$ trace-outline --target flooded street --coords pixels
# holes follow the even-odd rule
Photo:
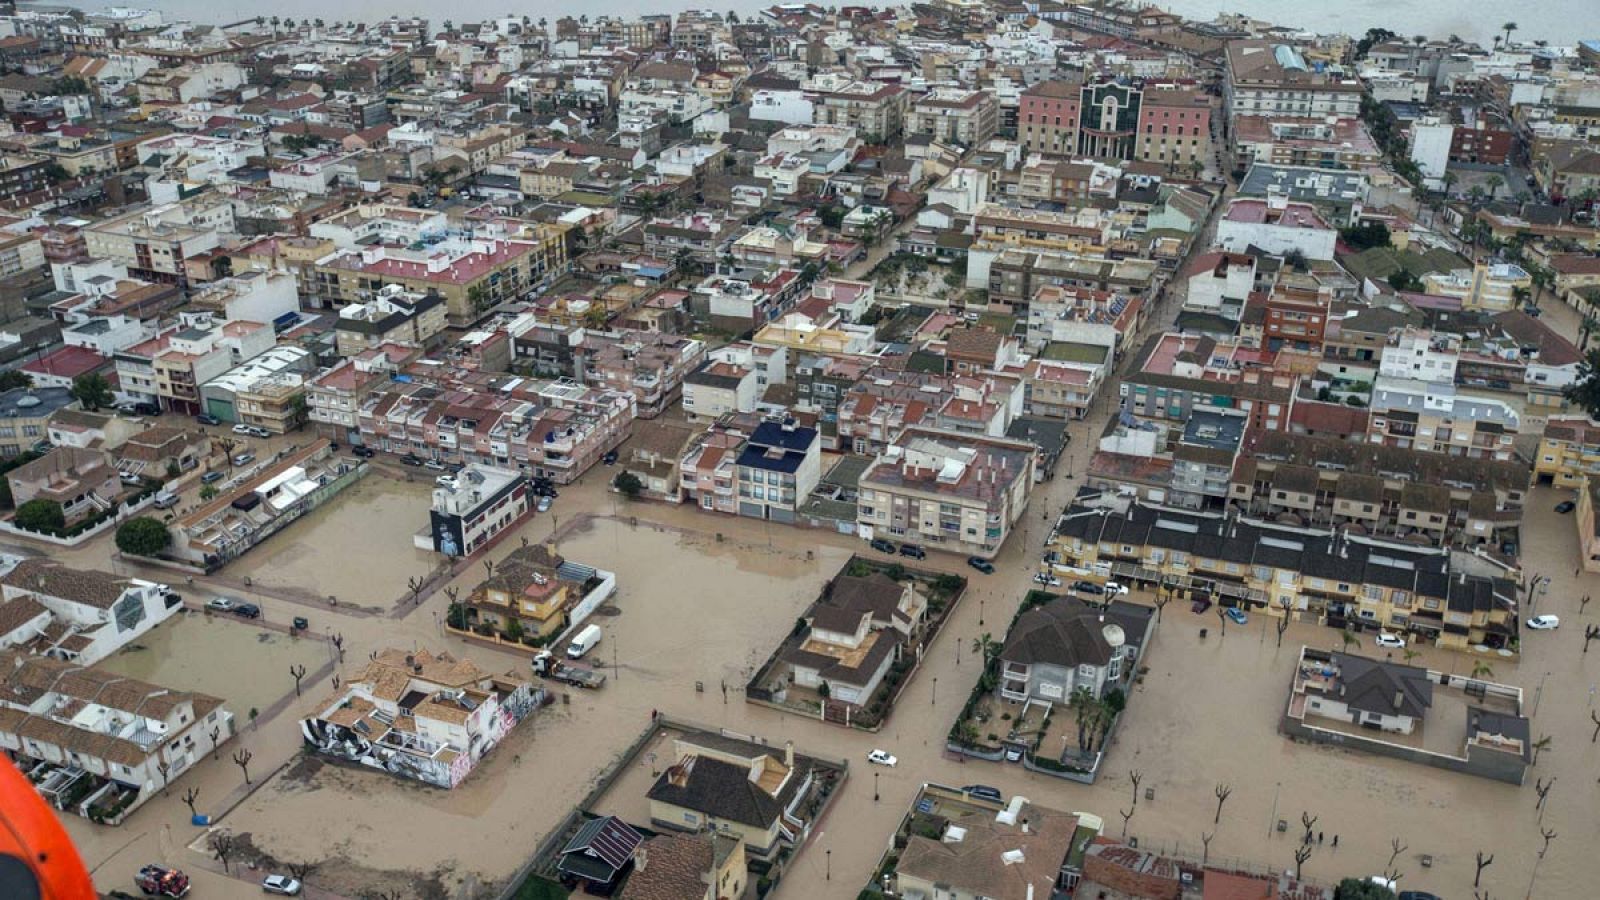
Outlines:
[[[412,535],[427,526],[431,484],[403,482],[374,472],[227,567],[224,574],[233,579],[249,578],[266,588],[297,593],[322,601],[329,595],[367,607],[386,607],[406,594],[408,577],[426,575],[438,561],[437,555],[412,548]]]
[[[1340,847],[1319,846],[1304,873],[1323,882],[1381,871],[1400,837],[1402,885],[1451,897],[1470,896],[1475,851],[1496,855],[1482,882],[1496,896],[1527,895],[1540,838],[1533,779],[1557,777],[1542,823],[1558,832],[1532,886],[1532,897],[1583,897],[1595,871],[1588,850],[1600,837],[1594,810],[1600,746],[1591,742],[1591,688],[1600,682],[1600,653],[1584,656],[1577,596],[1600,592],[1599,579],[1571,577],[1577,553],[1571,518],[1554,515],[1555,492],[1535,492],[1528,516],[1528,570],[1553,576],[1553,586],[1536,610],[1563,616],[1562,630],[1527,635],[1523,662],[1496,660],[1494,679],[1524,687],[1536,737],[1553,739],[1522,788],[1356,752],[1296,744],[1276,732],[1299,644],[1339,647],[1338,632],[1311,624],[1293,625],[1279,649],[1266,616],[1219,634],[1214,616],[1197,617],[1181,604],[1167,606],[1100,783],[1091,788],[1031,773],[1016,765],[956,761],[943,754],[944,739],[978,672],[971,639],[987,631],[999,638],[1027,587],[1051,511],[1061,509],[1070,488],[1065,477],[1043,486],[990,577],[970,572],[959,558],[934,553],[925,566],[972,576],[970,588],[879,734],[859,733],[744,703],[741,685],[860,542],[833,533],[771,526],[666,505],[620,502],[595,478],[565,489],[554,510],[522,527],[530,541],[557,535],[563,556],[618,573],[619,594],[595,616],[606,636],[589,659],[611,678],[599,692],[573,691],[517,729],[459,789],[447,793],[370,772],[299,760],[295,720],[327,695],[325,680],[273,721],[241,737],[265,771],[288,765],[222,821],[279,859],[323,859],[313,883],[350,897],[385,884],[428,898],[508,878],[648,722],[652,711],[851,761],[850,777],[776,892],[779,899],[849,897],[863,884],[921,783],[988,784],[1052,807],[1098,813],[1117,829],[1130,797],[1129,770],[1137,769],[1155,798],[1141,801],[1128,829],[1144,848],[1199,856],[1202,833],[1213,834],[1211,860],[1237,859],[1254,866],[1291,867],[1299,815],[1308,811]],[[400,578],[418,559],[409,544],[408,486],[374,476],[353,496],[407,520],[382,542],[344,536],[315,516],[263,551],[303,544],[313,560],[277,577],[255,555],[243,560],[265,580],[282,577],[303,585]],[[399,620],[318,610],[313,628],[341,631],[349,641],[345,677],[358,673],[368,651],[394,645],[451,650],[495,671],[527,672],[527,658],[445,637],[438,625],[447,601],[441,592]],[[106,886],[121,886],[133,861],[166,857],[194,868],[205,862],[182,847],[198,835],[175,797],[156,799],[116,831],[71,824],[92,864],[105,863]],[[170,671],[151,673],[181,686],[244,698],[262,681],[270,694],[292,687],[278,659],[250,666],[238,687],[184,682]],[[193,776],[217,799],[238,788],[241,773],[224,759],[201,763]],[[1415,662],[1448,671],[1470,671],[1471,658],[1429,649]],[[232,674],[225,661],[257,654],[226,629],[216,671]],[[268,621],[282,621],[304,606],[270,596],[261,598]],[[901,758],[894,770],[866,766],[864,755],[879,746]],[[208,624],[193,617],[155,640],[174,640]],[[466,592],[484,575],[472,565],[453,583]],[[1232,791],[1215,826],[1217,784]],[[618,809],[643,810],[642,799],[617,798]],[[644,771],[629,773],[621,785],[649,783]],[[1273,830],[1276,818],[1291,822],[1287,836]],[[508,540],[490,554],[502,558],[516,543]],[[325,517],[336,522],[346,513],[338,504]],[[357,544],[364,564],[347,565]],[[112,664],[138,666],[136,653]]]
[[[177,689],[198,691],[221,697],[235,714],[239,728],[247,724],[250,709],[265,710],[294,687],[288,668],[298,664],[313,672],[330,661],[329,650],[324,642],[292,638],[284,633],[260,629],[236,617],[204,614],[190,611],[169,620],[98,665],[102,669]]]

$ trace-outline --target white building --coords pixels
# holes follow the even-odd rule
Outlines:
[[[469,556],[485,548],[489,541],[527,516],[533,510],[533,497],[529,480],[517,470],[476,464],[470,464],[452,476],[441,476],[433,490],[428,529],[416,535],[415,544],[419,549],[430,550],[452,557]]]
[[[1417,165],[1424,176],[1430,189],[1437,189],[1442,186],[1442,180],[1448,165],[1454,126],[1435,117],[1426,117],[1413,124],[1409,158]]]
[[[1252,245],[1272,254],[1286,254],[1298,252],[1310,260],[1333,260],[1338,232],[1325,222],[1311,204],[1290,201],[1283,196],[1271,196],[1264,200],[1238,199],[1233,200],[1217,225],[1216,242],[1221,248],[1232,253],[1245,253]]]
[[[814,105],[804,92],[797,90],[758,90],[752,96],[749,117],[754,120],[782,122],[788,124],[806,124],[812,122]]]
[[[11,627],[0,635],[0,646],[92,666],[173,615],[182,604],[165,585],[94,570],[71,569],[38,557],[22,561],[0,578],[0,627]]]
[[[988,202],[988,176],[976,170],[963,167],[954,170],[936,185],[928,190],[927,201],[929,206],[944,204],[964,215],[971,215]]]

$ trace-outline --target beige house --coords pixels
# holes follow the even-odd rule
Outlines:
[[[68,523],[116,503],[121,492],[121,481],[109,454],[100,450],[60,447],[52,450],[41,458],[12,470],[7,476],[15,506],[19,507],[35,499],[54,501],[60,505]]]

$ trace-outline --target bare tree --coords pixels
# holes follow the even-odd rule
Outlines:
[[[1301,880],[1303,864],[1310,858],[1313,852],[1313,846],[1309,843],[1305,843],[1295,849],[1293,856],[1296,864],[1295,873],[1296,881]]]
[[[1157,612],[1157,621],[1160,622],[1163,609],[1172,598],[1168,585],[1162,584],[1158,586],[1154,601]]]
[[[1393,870],[1397,859],[1409,846],[1403,845],[1399,837],[1394,837],[1391,842],[1392,853],[1386,869]]]
[[[1137,806],[1139,795],[1139,786],[1144,774],[1141,771],[1135,769],[1130,771],[1129,776],[1132,787],[1133,799],[1133,806]]]
[[[1580,616],[1586,615],[1586,608],[1592,597],[1587,594],[1580,598]]]
[[[1476,869],[1474,881],[1474,888],[1479,887],[1482,871],[1494,863],[1494,856],[1491,854],[1487,856],[1481,851],[1477,851],[1475,861]]]
[[[407,585],[413,599],[413,604],[420,604],[420,592],[424,580],[416,576],[412,576],[408,578]]]
[[[1591,743],[1595,743],[1597,739],[1600,739],[1600,714],[1591,708],[1590,713],[1591,719],[1596,727],[1591,739]]]
[[[217,860],[222,863],[226,874],[231,874],[230,867],[230,860],[237,848],[234,838],[230,833],[223,831],[214,831],[207,837],[207,844]]]
[[[1552,829],[1545,829],[1541,828],[1540,832],[1542,839],[1542,843],[1541,848],[1538,854],[1538,858],[1542,860],[1546,854],[1549,846],[1553,839],[1559,835]]]
[[[212,746],[213,761],[217,761],[221,733],[219,727],[212,727],[209,734],[213,747]]]
[[[157,767],[158,771],[162,777],[162,791],[164,796],[169,783],[170,763],[164,760],[158,760]]]
[[[252,784],[248,770],[248,766],[254,756],[248,748],[242,748],[233,754],[233,761],[241,768],[245,781],[247,785]]]
[[[283,867],[287,870],[291,877],[303,883],[318,867],[318,863],[302,862],[285,862]]]
[[[1314,834],[1314,825],[1318,821],[1318,817],[1312,815],[1308,812],[1303,812],[1301,821],[1305,830],[1302,843],[1308,845],[1313,842]]]
[[[186,791],[183,797],[183,802],[187,805],[191,812],[191,817],[195,817],[198,815],[196,807],[196,803],[200,794],[199,788],[195,787],[189,787]]]
[[[1128,824],[1136,811],[1136,805],[1125,811],[1119,809],[1118,811],[1123,820],[1121,837],[1126,840]]]
[[[483,562],[486,572],[486,578],[492,578],[494,572],[495,564],[492,559],[484,559]]]
[[[302,664],[298,665],[290,665],[289,671],[295,682],[296,697],[301,697],[301,682],[307,671],[306,667]]]
[[[1600,625],[1590,625],[1585,628],[1583,648],[1582,653],[1586,654],[1589,648],[1590,642],[1600,637]]]
[[[1215,832],[1209,833],[1202,832],[1201,837],[1203,848],[1202,866],[1206,865],[1208,861],[1209,851],[1209,844],[1215,835]]]
[[[1553,737],[1547,734],[1543,734],[1538,740],[1531,743],[1530,745],[1534,752],[1533,757],[1532,764],[1536,766],[1542,752],[1550,750],[1553,744]]]
[[[1277,621],[1275,626],[1276,630],[1276,634],[1277,646],[1281,649],[1283,637],[1290,624],[1289,617],[1291,609],[1291,604],[1289,600],[1283,599],[1280,604],[1283,614]]]
[[[1219,604],[1216,610],[1217,617],[1219,618],[1220,628],[1220,636],[1225,638],[1226,632],[1227,617],[1226,615],[1227,609],[1223,606]]]
[[[1222,783],[1218,783],[1215,788],[1214,792],[1217,799],[1217,808],[1214,820],[1214,825],[1220,824],[1220,816],[1225,802],[1231,794],[1232,790],[1231,786]]]

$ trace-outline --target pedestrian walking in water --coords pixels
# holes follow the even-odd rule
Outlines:
[[[1317,835],[1317,842],[1319,846],[1323,844],[1324,834],[1323,832],[1319,831]]]
[[[1332,847],[1337,848],[1339,842],[1339,838],[1337,834],[1335,834],[1332,841]]]

